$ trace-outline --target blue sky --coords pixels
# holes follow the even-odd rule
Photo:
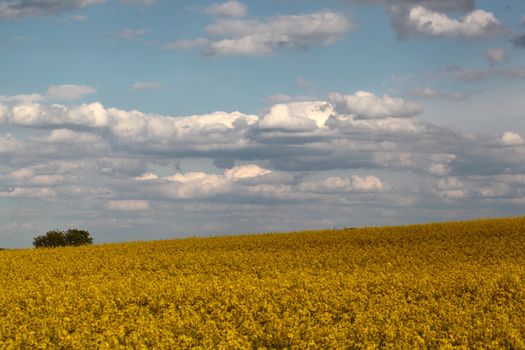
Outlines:
[[[426,0],[366,0],[237,2],[137,0],[0,1],[0,155],[0,222],[5,227],[0,236],[0,246],[19,247],[29,246],[33,236],[49,229],[74,226],[90,229],[99,242],[200,235],[402,223],[522,214],[525,203],[525,5],[522,1]]]

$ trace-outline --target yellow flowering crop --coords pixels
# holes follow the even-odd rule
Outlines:
[[[283,348],[312,349],[417,348],[492,348],[525,349],[525,217],[452,223],[344,230],[128,243],[69,248],[0,251],[0,348],[23,349],[214,348],[218,349]]]

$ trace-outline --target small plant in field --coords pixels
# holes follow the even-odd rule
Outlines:
[[[56,230],[48,231],[46,234],[35,237],[33,241],[34,248],[62,247],[60,246],[72,246],[89,245],[93,243],[93,239],[90,235],[88,231],[76,229],[69,229],[66,231]]]

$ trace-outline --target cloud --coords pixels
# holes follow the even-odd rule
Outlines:
[[[415,89],[410,92],[410,95],[429,99],[440,98],[444,98],[457,101],[466,99],[467,97],[466,93],[462,92],[445,92],[434,89],[429,87],[424,87],[426,88],[421,88]]]
[[[22,126],[39,130],[51,130],[50,134],[33,138],[41,144],[24,149],[27,158],[53,154],[61,144],[68,144],[68,152],[106,152],[110,149],[156,160],[193,157],[217,160],[217,164],[228,164],[225,168],[231,168],[236,161],[268,161],[272,168],[285,171],[311,171],[362,168],[392,168],[436,175],[458,172],[472,172],[481,167],[487,171],[495,171],[499,167],[519,167],[514,155],[501,153],[499,137],[492,140],[492,148],[485,146],[486,138],[472,139],[450,130],[423,123],[413,117],[423,109],[420,105],[391,96],[379,97],[369,92],[357,92],[349,95],[333,94],[329,101],[303,101],[277,104],[259,116],[233,112],[216,112],[206,115],[174,117],[108,108],[96,103],[68,107],[59,105],[19,104],[12,106],[0,104],[0,122],[4,125]],[[476,149],[475,153],[466,153],[458,149],[450,150],[445,145],[461,145],[466,150]],[[482,157],[490,157],[494,167],[480,166],[485,162]],[[13,146],[4,151],[5,156],[15,153]],[[100,149],[85,148],[92,143],[100,145]],[[10,144],[15,146],[17,140],[10,140]]]
[[[39,1],[29,0],[20,0],[16,1],[0,1],[0,19],[18,19],[26,17],[34,17],[52,15],[68,11],[79,9],[84,7],[102,3],[103,3],[107,0],[43,0]]]
[[[525,34],[521,34],[512,39],[511,41],[514,45],[515,46],[521,48],[525,48]]]
[[[151,90],[160,89],[164,87],[162,84],[154,82],[136,82],[132,84],[132,88],[135,90]]]
[[[250,187],[258,182],[254,183],[253,180],[272,174],[271,170],[265,169],[253,164],[248,164],[225,170],[223,174],[211,174],[203,172],[197,172],[177,173],[171,176],[164,177],[157,182],[159,192],[170,198],[186,199],[205,198],[209,198],[230,193],[242,196],[245,190],[240,188],[250,179]],[[152,180],[157,180],[158,176],[147,175]],[[271,185],[271,182],[266,184]]]
[[[397,97],[360,91],[332,94],[328,99],[279,103],[256,115],[233,111],[184,116],[161,115],[134,110],[123,110],[94,103],[65,106],[44,100],[4,97],[0,104],[0,199],[5,206],[13,198],[23,202],[23,210],[34,210],[33,215],[25,214],[36,222],[43,220],[83,223],[100,231],[128,235],[131,227],[140,232],[149,227],[157,234],[172,232],[174,221],[183,233],[220,233],[305,227],[324,227],[336,225],[386,223],[393,217],[408,221],[449,217],[451,207],[455,215],[487,213],[509,214],[521,211],[525,190],[525,146],[522,136],[515,130],[500,135],[467,133],[433,124],[417,118],[423,106]],[[140,211],[141,216],[129,215],[130,210]],[[72,199],[79,206],[70,206]]]
[[[440,197],[446,200],[452,200],[463,199],[469,195],[469,191],[465,187],[464,183],[457,178],[453,177],[449,177],[451,178],[441,179],[435,184],[434,188],[434,192]]]
[[[509,67],[494,67],[483,69],[465,69],[459,66],[455,65],[449,65],[446,69],[447,73],[455,77],[456,79],[464,81],[474,81],[485,80],[491,78],[518,79],[525,79],[525,66]]]
[[[523,139],[519,134],[512,132],[508,131],[508,132],[503,133],[500,139],[501,144],[505,146],[518,146],[525,145],[525,141]]]
[[[210,47],[210,54],[234,54],[238,53],[251,54],[268,53],[279,47],[305,48],[315,43],[330,44],[337,40],[350,29],[350,21],[343,15],[328,11],[301,15],[277,16],[268,18],[264,21],[250,20],[220,20],[206,28],[207,33],[216,36],[223,36],[232,38],[214,42]],[[237,43],[240,47],[234,48]]]
[[[264,98],[263,101],[271,103],[282,103],[296,101],[310,101],[315,100],[315,98],[311,96],[303,95],[289,95],[281,93],[276,93],[278,94],[271,95]]]
[[[302,89],[310,89],[314,87],[315,85],[315,83],[314,82],[303,78],[304,77],[299,77],[296,82],[296,86]]]
[[[6,134],[0,134],[0,155],[4,154],[15,154],[20,151],[23,146],[23,143],[13,137],[12,134],[8,133]],[[2,122],[2,118],[0,118],[0,123]]]
[[[40,142],[52,143],[65,145],[66,144],[90,144],[102,142],[98,136],[91,133],[79,132],[67,129],[54,129],[47,137],[38,139]]]
[[[235,181],[249,178],[253,178],[265,175],[271,174],[273,171],[266,169],[262,168],[254,164],[247,165],[236,167],[226,170],[224,174],[226,179]]]
[[[182,150],[194,149],[204,152],[208,149],[218,148],[222,143],[227,147],[234,147],[238,141],[237,147],[242,147],[243,130],[249,125],[256,121],[257,117],[236,112],[230,113],[216,112],[209,115],[191,116],[174,118],[162,116],[145,114],[137,111],[128,112],[110,108],[106,112],[111,125],[110,132],[123,144],[128,144],[137,147],[142,144],[151,150],[166,150],[172,147],[176,147]]]
[[[268,113],[262,116],[256,125],[260,129],[279,129],[292,131],[311,130],[323,127],[326,121],[333,112],[333,108],[325,102],[292,102],[284,104],[278,104],[273,106]]]
[[[143,181],[156,180],[160,178],[155,174],[151,172],[147,172],[143,174],[143,175],[135,177],[134,180],[141,181]]]
[[[210,38],[204,39],[182,40],[163,46],[169,49],[187,49],[199,46],[205,46],[204,53],[208,55],[246,55],[250,56],[271,54],[278,49],[287,48],[303,50],[316,45],[329,45],[340,39],[343,35],[351,29],[353,25],[347,17],[338,13],[326,11],[307,14],[274,16],[263,19],[257,19],[219,18],[205,29]]]
[[[472,201],[474,200],[483,203],[490,203],[495,200],[499,200],[503,203],[510,203],[514,200],[507,197],[516,190],[513,187],[512,181],[507,181],[500,177],[487,177],[481,176],[471,177],[473,176],[460,179],[456,177],[449,177],[438,180],[434,185],[433,192],[439,197],[448,202],[458,203]]]
[[[427,88],[421,88],[413,90],[410,94],[413,96],[416,96],[428,98],[433,98],[441,96],[439,95],[441,94],[437,91],[431,88]]]
[[[475,0],[354,0],[357,2],[367,4],[379,4],[384,6],[388,8],[406,6],[411,8],[416,6],[420,6],[436,11],[448,13],[453,12],[469,12],[475,10]]]
[[[345,196],[358,193],[383,193],[389,190],[390,186],[376,176],[371,175],[363,176],[355,175],[348,177],[329,177],[323,180],[305,180],[297,181],[294,177],[287,174],[266,169],[254,164],[247,164],[225,170],[223,174],[214,174],[202,172],[195,172],[177,173],[171,176],[162,177],[149,173],[135,179],[150,186],[149,189],[164,198],[184,200],[192,200],[217,199],[229,201],[234,200],[242,202],[247,201],[273,200],[280,201],[296,200],[301,201],[329,196]]]
[[[184,174],[179,173],[163,179],[174,183],[174,185],[163,186],[162,192],[167,196],[171,198],[189,199],[213,197],[218,194],[229,192],[230,183],[223,177],[219,175],[209,174],[202,172],[189,172]]]
[[[334,93],[330,94],[330,99],[339,113],[351,114],[361,118],[374,118],[397,117],[411,117],[422,113],[424,109],[421,105],[398,98],[393,97],[386,95],[379,97],[371,93],[363,91],[358,91],[351,95],[342,95],[338,93]]]
[[[377,177],[372,175],[364,176],[354,175],[349,178],[337,177],[329,177],[320,181],[307,181],[300,183],[299,188],[303,191],[310,192],[333,193],[362,192],[382,192],[387,190],[388,185],[386,184]]]
[[[21,104],[26,105],[40,102],[51,99],[54,100],[73,100],[88,95],[96,93],[96,89],[86,85],[75,85],[67,84],[65,85],[53,85],[48,87],[46,94],[37,93],[6,96],[7,95],[0,95],[0,103],[17,104]]]
[[[50,199],[56,197],[56,193],[53,189],[45,188],[12,188],[6,191],[0,191],[0,198],[16,198],[37,199]]]
[[[96,89],[92,87],[85,85],[53,85],[48,88],[47,93],[47,98],[59,100],[72,100],[80,98],[84,96],[96,93]]]
[[[61,105],[53,105],[49,106],[37,104],[20,104],[7,109],[9,110],[5,119],[9,123],[14,125],[34,127],[40,127],[63,128],[68,127],[91,128],[108,126],[109,121],[108,114],[104,107],[98,103],[85,104],[68,108]]]
[[[7,103],[19,103],[28,104],[41,101],[45,99],[46,98],[45,96],[41,94],[34,93],[32,94],[28,94],[16,95],[10,96],[0,95],[0,102]]]
[[[126,28],[117,33],[117,36],[130,40],[134,40],[139,39],[145,36],[148,32],[148,30],[143,28],[135,29],[128,29]]]
[[[156,0],[121,0],[119,1],[125,4],[143,6],[147,7],[151,6],[156,3]]]
[[[80,22],[84,22],[88,21],[89,18],[87,16],[83,15],[72,15],[68,16],[68,18],[73,21]]]
[[[409,32],[429,37],[451,37],[474,38],[493,36],[501,31],[501,24],[492,13],[482,10],[476,10],[469,13],[459,19],[450,18],[446,14],[430,10],[422,6],[416,6],[409,11],[405,30]]]
[[[247,12],[247,6],[242,3],[238,1],[228,1],[223,3],[210,5],[205,8],[205,13],[211,16],[224,17],[242,17],[246,16]]]
[[[474,0],[461,0],[457,1],[451,0],[353,0],[357,2],[383,5],[391,16],[393,28],[401,38],[412,36],[418,36],[430,38],[449,37],[468,39],[490,37],[500,34],[502,30],[501,24],[493,13],[476,8]]]
[[[188,50],[192,49],[196,47],[200,47],[205,46],[209,44],[209,40],[204,38],[198,38],[194,39],[185,39],[176,41],[169,43],[166,44],[162,46],[164,49],[171,50]]]
[[[505,50],[500,48],[494,49],[490,48],[486,50],[486,56],[492,66],[498,65],[502,63],[507,60],[507,56]]]
[[[106,208],[110,210],[129,211],[137,211],[148,210],[150,207],[148,201],[140,200],[113,200],[106,203]]]

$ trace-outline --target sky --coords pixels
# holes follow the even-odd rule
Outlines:
[[[525,3],[521,0],[309,0],[237,1],[99,0],[0,0],[0,247],[13,248],[30,247],[34,236],[53,229],[86,228],[98,243],[246,233],[403,224],[525,214]]]

